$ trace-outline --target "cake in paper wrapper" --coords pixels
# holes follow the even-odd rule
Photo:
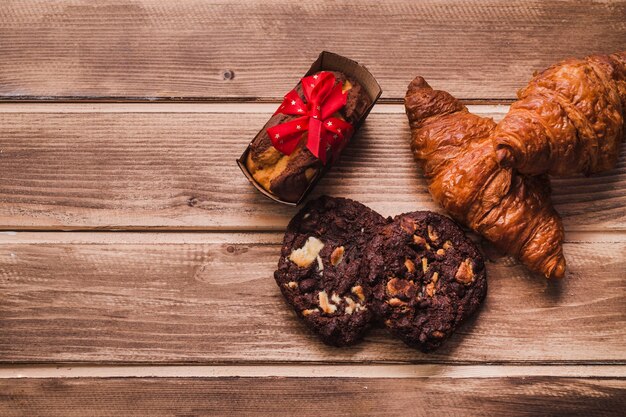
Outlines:
[[[294,204],[302,200],[314,184],[337,159],[369,112],[374,103],[381,94],[380,88],[369,72],[355,62],[331,53],[324,52],[301,81],[288,93],[275,113],[255,137],[238,162],[243,171],[257,188],[275,201]]]

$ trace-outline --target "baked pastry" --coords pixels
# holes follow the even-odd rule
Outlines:
[[[549,180],[546,176],[533,177],[521,175],[511,167],[501,166],[498,161],[491,136],[496,126],[492,119],[479,117],[469,112],[465,106],[447,92],[432,89],[424,79],[418,76],[410,83],[405,98],[405,106],[411,130],[411,148],[416,159],[420,162],[432,196],[456,221],[467,226],[493,243],[503,251],[519,259],[531,270],[552,278],[564,277],[566,263],[562,249],[564,233],[561,219],[551,204]]]
[[[365,282],[372,290],[374,310],[389,330],[407,344],[426,352],[438,348],[455,330],[459,325],[476,311],[486,295],[487,283],[484,261],[476,246],[466,237],[460,227],[448,218],[432,212],[419,211],[396,216],[393,221],[379,228],[367,249],[362,269]]]
[[[353,200],[324,196],[307,204],[289,223],[284,238],[277,270],[274,277],[288,303],[293,307],[299,317],[327,344],[338,346],[351,345],[358,341],[371,322],[373,314],[369,299],[369,291],[363,285],[359,273],[364,250],[372,235],[386,220],[376,212]]]
[[[288,155],[275,148],[269,135],[267,129],[296,119],[300,116],[277,113],[270,118],[263,128],[251,142],[248,155],[245,163],[248,170],[256,181],[266,190],[284,201],[297,202],[309,185],[317,176],[323,167],[323,162],[307,148],[308,132],[303,134],[294,151]],[[342,91],[346,92],[346,104],[332,116],[345,121],[354,126],[358,123],[369,107],[372,101],[366,91],[355,79],[348,77],[339,72],[331,72],[335,78],[335,85],[341,83]],[[294,90],[303,102],[308,104],[300,81]],[[339,155],[328,155],[336,159]]]
[[[497,126],[492,120],[473,115],[457,100],[446,92],[433,90],[422,77],[416,77],[410,84],[405,97],[405,106],[411,129],[411,146],[416,159],[421,163],[433,198],[457,220],[485,237],[505,252],[518,258],[532,271],[539,272],[550,278],[564,277],[566,264],[562,251],[563,231],[562,223],[550,200],[550,186],[547,174],[565,176],[583,173],[588,175],[615,167],[626,130],[626,51],[605,56],[599,55],[563,61],[536,75],[526,87],[519,92],[519,99]]]
[[[500,164],[510,166],[524,174],[535,175],[547,173],[558,176],[568,176],[579,174],[591,175],[613,168],[617,163],[620,147],[626,133],[626,51],[609,55],[595,55],[580,59],[569,59],[554,65],[533,77],[529,84],[518,92],[519,100],[513,103],[509,111],[497,126],[492,136]]]

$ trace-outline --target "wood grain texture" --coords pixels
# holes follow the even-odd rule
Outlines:
[[[390,338],[383,329],[373,329],[362,344],[348,349],[327,348],[311,335],[285,304],[272,278],[284,226],[295,212],[265,200],[249,186],[233,162],[274,109],[242,110],[241,101],[278,101],[324,48],[367,64],[385,90],[382,101],[398,103],[409,81],[418,74],[466,101],[507,103],[535,71],[568,56],[612,52],[626,48],[626,1],[405,1],[295,2],[247,0],[103,0],[5,0],[0,11],[0,230],[78,230],[87,232],[0,232],[0,416],[238,415],[478,415],[493,416],[580,415],[621,416],[626,408],[626,150],[616,169],[601,176],[554,181],[554,199],[568,231],[565,249],[569,270],[564,282],[549,283],[486,246],[490,287],[488,297],[477,319],[470,320],[437,354],[424,355]],[[405,116],[389,109],[372,115],[340,164],[322,182],[313,196],[325,193],[358,199],[386,215],[419,209],[436,209],[409,153]],[[484,106],[477,113],[500,118],[506,109]],[[85,101],[74,110],[58,101]],[[143,101],[144,111],[135,110],[131,101]],[[108,233],[90,229],[145,231]],[[126,103],[93,105],[97,100]]]
[[[249,141],[269,117],[268,113],[79,113],[65,112],[59,104],[59,113],[0,113],[0,124],[3,128],[0,144],[0,228],[7,230],[32,229],[169,229],[184,230],[249,229],[282,230],[296,210],[284,207],[265,198],[250,185],[234,162]],[[387,216],[420,209],[438,210],[412,157],[408,146],[409,132],[404,114],[372,114],[345,152],[340,163],[320,182],[312,197],[325,193],[354,198]],[[617,168],[607,173],[592,177],[553,180],[555,208],[563,215],[566,231],[589,230],[626,230],[626,143]],[[484,112],[478,105],[479,114],[500,118],[503,113]]]
[[[348,56],[368,66],[381,83],[385,100],[403,97],[407,83],[417,74],[423,75],[436,86],[447,90],[460,98],[498,100],[514,98],[515,91],[529,80],[532,73],[566,57],[618,51],[626,46],[626,1],[571,0],[551,1],[462,1],[430,0],[417,2],[364,0],[347,2],[321,0],[314,3],[247,0],[238,2],[186,0],[108,0],[95,3],[88,0],[5,0],[0,11],[0,97],[6,100],[21,99],[114,99],[230,99],[234,100],[277,99],[290,89],[322,50],[326,49]]]
[[[282,236],[277,233],[23,233],[0,235],[0,363],[98,362],[103,363],[192,363],[221,364],[283,362],[422,362],[445,363],[522,362],[560,363],[564,361],[585,362],[626,362],[626,283],[623,278],[626,267],[626,234],[611,234],[589,240],[582,235],[564,245],[569,271],[563,282],[549,283],[543,277],[530,276],[526,270],[509,259],[488,255],[489,294],[477,320],[470,321],[436,354],[424,355],[389,337],[382,329],[376,329],[358,346],[342,349],[326,347],[311,335],[286,305],[272,277]]]
[[[84,415],[87,410],[90,416],[138,415],[165,416],[217,415],[222,416],[290,416],[294,415],[373,416],[409,415],[414,416],[448,415],[461,416],[523,416],[534,417],[539,415],[560,416],[622,416],[626,405],[626,379],[541,378],[522,378],[449,379],[445,378],[421,379],[276,378],[233,378],[193,379],[177,378],[47,379],[17,379],[0,381],[0,413],[7,417],[15,417],[39,415],[71,417]]]

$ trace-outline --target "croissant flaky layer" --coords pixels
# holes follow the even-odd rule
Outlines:
[[[411,141],[413,153],[422,166],[433,198],[457,220],[479,233],[509,254],[517,257],[530,269],[551,278],[561,278],[565,272],[565,260],[562,252],[563,228],[561,220],[551,203],[548,174],[563,176],[597,173],[614,167],[618,159],[620,146],[626,134],[626,51],[606,56],[596,55],[581,59],[570,59],[554,65],[534,77],[527,86],[519,91],[519,98],[500,123],[471,114],[460,102],[446,92],[434,90],[420,77],[415,78],[409,86],[405,99],[405,106],[412,133]]]

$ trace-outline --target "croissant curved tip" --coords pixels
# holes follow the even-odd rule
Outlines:
[[[430,89],[431,87],[430,86],[422,76],[416,76],[411,82],[409,85],[407,90],[407,94],[415,90],[425,88]]]
[[[546,276],[549,279],[561,279],[564,277],[566,268],[566,264],[565,259],[561,256],[558,260],[556,264],[552,269]]]

